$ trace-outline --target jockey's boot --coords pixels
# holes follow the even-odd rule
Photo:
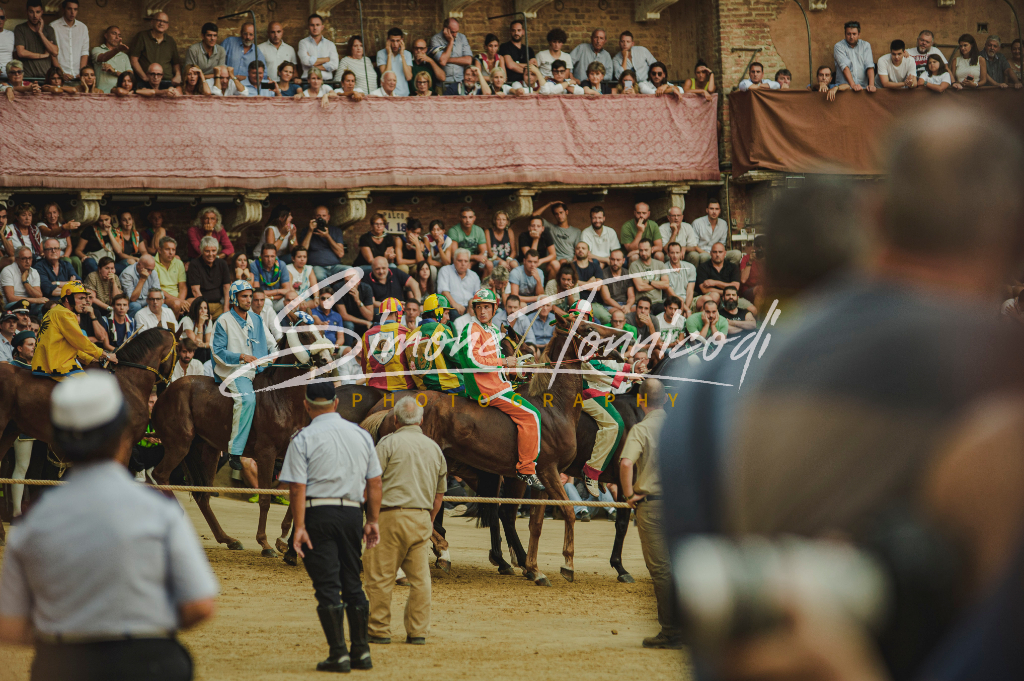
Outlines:
[[[373,668],[370,652],[368,630],[369,605],[349,606],[347,610],[351,648],[351,667],[360,670],[368,670]]]
[[[545,491],[546,489],[536,474],[531,474],[517,473],[517,477],[535,491]]]
[[[584,482],[586,489],[592,497],[599,498],[600,492],[598,481],[589,477],[590,476],[584,476]]]
[[[316,670],[321,671],[347,673],[351,671],[351,663],[346,644],[344,632],[344,618],[345,604],[334,606],[318,607],[317,612],[326,638],[329,645],[329,655],[327,659],[317,664]]]
[[[241,460],[241,455],[229,455],[228,462],[231,469],[239,471],[243,470],[243,466]]]

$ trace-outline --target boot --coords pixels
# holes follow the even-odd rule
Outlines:
[[[682,638],[677,635],[673,635],[662,629],[656,636],[644,638],[641,645],[645,648],[672,649],[680,649],[683,647]]]
[[[351,667],[355,669],[368,670],[373,668],[370,653],[368,630],[369,605],[349,606],[347,612],[351,645]]]
[[[228,461],[229,467],[233,470],[241,471],[243,468],[240,455],[229,455]]]
[[[334,606],[318,607],[317,612],[329,646],[329,658],[317,664],[316,670],[323,671],[347,673],[351,671],[351,665],[344,634],[344,618],[345,604]]]
[[[536,474],[531,474],[517,473],[518,479],[524,482],[532,489],[539,492],[541,491],[545,491],[545,487]]]

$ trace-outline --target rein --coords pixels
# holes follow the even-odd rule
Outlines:
[[[172,347],[158,364],[158,367],[166,363],[168,359],[173,358],[171,364],[171,369],[167,376],[160,373],[158,369],[145,365],[136,363],[119,361],[112,367],[108,363],[108,368],[113,374],[115,367],[126,367],[144,370],[152,373],[156,375],[158,379],[166,385],[169,385],[171,376],[174,370],[174,366],[177,361],[177,339],[172,333]],[[130,338],[124,342],[127,343]]]

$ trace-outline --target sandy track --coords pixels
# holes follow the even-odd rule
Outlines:
[[[396,586],[393,599],[392,644],[372,647],[375,670],[352,674],[384,680],[494,679],[510,673],[538,679],[580,680],[619,679],[639,673],[651,679],[689,677],[683,657],[676,651],[642,650],[641,639],[658,631],[650,576],[645,569],[635,528],[631,527],[625,543],[623,561],[638,583],[619,584],[607,562],[614,534],[613,524],[603,519],[576,525],[576,580],[572,585],[560,577],[563,522],[546,521],[540,548],[539,565],[553,583],[550,588],[538,587],[521,577],[500,576],[487,562],[488,532],[475,527],[475,519],[446,518],[454,565],[450,576],[433,569],[433,600],[431,634],[425,647],[405,645],[402,616],[407,590]],[[214,543],[196,504],[179,495],[207,550],[207,554],[222,586],[215,620],[181,637],[195,658],[198,680],[323,679],[313,666],[326,656],[326,646],[316,615],[311,584],[301,565],[292,569],[279,559],[262,558],[255,549],[256,505],[227,499],[213,499],[214,508],[226,531],[242,541],[247,551],[230,551]],[[27,679],[31,652],[0,648],[0,681]],[[285,508],[272,505],[267,534],[276,536]],[[525,545],[528,538],[527,520],[519,520],[518,528]]]

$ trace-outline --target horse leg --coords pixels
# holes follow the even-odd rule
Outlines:
[[[508,546],[512,565],[520,567],[528,578],[533,579],[526,573],[526,552],[522,544],[516,528],[516,516],[519,508],[519,504],[504,504],[499,507],[498,512]],[[507,498],[519,499],[524,497],[526,488],[524,483],[516,479],[505,479],[502,494]]]
[[[206,493],[198,493],[193,495],[196,502],[208,524],[217,542],[225,544],[229,550],[243,550],[243,546],[240,541],[230,536],[223,530],[210,505],[210,495]],[[197,473],[201,476],[200,482],[192,481],[196,484],[209,486],[215,475],[220,454],[219,450],[202,441],[199,445],[201,460]],[[190,451],[186,459],[197,455]]]
[[[626,508],[616,508],[615,532],[615,536],[610,564],[618,573],[617,580],[622,583],[634,583],[634,578],[622,567],[622,551],[625,537],[628,531],[630,516],[630,509]]]
[[[540,586],[551,586],[550,581],[538,568],[539,539],[541,534],[544,519],[545,505],[535,505],[532,509],[529,525],[530,529],[530,541],[525,564],[527,578],[532,578],[535,583]],[[542,500],[548,498],[548,492],[544,491],[538,495]]]
[[[281,535],[275,542],[276,548],[279,552],[284,553],[288,552],[289,546],[288,539],[291,531],[292,521],[292,510],[289,505],[281,524]]]
[[[561,506],[562,513],[565,523],[565,529],[563,549],[564,564],[560,571],[563,577],[571,583],[574,579],[574,535],[575,515],[573,506]],[[561,484],[560,475],[556,467],[552,465],[543,469],[538,469],[538,475],[547,489],[550,498],[563,501],[570,501],[563,485]]]
[[[489,526],[491,543],[491,548],[489,554],[489,561],[499,569],[499,574],[504,575],[514,575],[515,573],[512,567],[502,556],[502,546],[498,515],[502,512],[500,505]]]
[[[451,557],[449,551],[449,544],[446,540],[446,534],[443,526],[444,512],[443,504],[434,519],[433,524],[433,528],[431,536],[432,550],[436,558],[435,567],[439,568],[446,574],[450,574],[451,566]]]
[[[7,451],[11,448],[18,436],[17,430],[12,424],[8,424],[11,426],[0,429],[1,436],[0,437],[0,462],[6,455]],[[6,534],[4,529],[2,520],[0,520],[0,547],[5,546],[6,542]]]
[[[272,499],[272,495],[259,495],[259,501],[260,515],[256,540],[262,548],[262,557],[275,558],[279,556],[277,552],[268,542],[266,530],[268,514]],[[273,486],[273,475],[275,455],[273,451],[257,454],[257,472],[259,488],[268,489]]]

